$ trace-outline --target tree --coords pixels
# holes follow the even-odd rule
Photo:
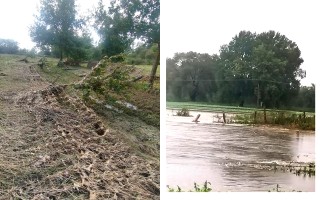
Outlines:
[[[293,98],[291,102],[294,107],[301,108],[307,108],[311,110],[309,111],[314,111],[315,107],[315,84],[312,84],[312,86],[304,86],[300,87],[299,92],[299,93],[296,98]]]
[[[147,65],[151,65],[154,60],[154,59],[158,52],[158,49],[157,44],[151,45],[153,46],[143,44],[143,45],[138,46],[138,47],[133,49],[128,52],[126,58],[126,62],[129,64],[135,64],[137,65],[142,64]]]
[[[102,0],[100,0],[98,4],[98,8],[96,10],[94,14],[95,20],[95,26],[98,33],[102,39],[102,43],[101,46],[103,54],[110,57],[122,53],[128,49],[133,41],[133,37],[128,33],[132,26],[130,19],[126,17],[121,13],[116,12],[112,13],[112,9],[110,7],[108,11],[105,10]]]
[[[251,71],[252,65],[252,53],[254,45],[256,35],[250,32],[245,31],[241,31],[238,35],[235,36],[231,42],[227,45],[223,45],[220,50],[219,68],[217,70],[216,77],[218,81],[217,84],[219,88],[217,96],[219,101],[225,103],[238,103],[252,98],[253,82],[249,80],[252,79]]]
[[[35,23],[31,26],[30,31],[30,35],[32,39],[37,45],[43,49],[48,49],[53,50],[54,48],[58,50],[60,55],[60,60],[62,60],[65,53],[66,57],[76,55],[73,50],[77,49],[80,42],[78,35],[78,32],[81,28],[83,21],[76,18],[77,16],[77,12],[75,6],[75,0],[41,0],[40,12],[36,19]]]
[[[95,26],[98,33],[102,39],[102,43],[101,46],[103,54],[110,57],[124,52],[129,49],[134,39],[128,32],[132,28],[132,24],[130,22],[131,19],[123,15],[123,13],[113,12],[110,6],[107,12],[105,9],[102,0],[99,0],[98,7],[95,12],[94,16],[95,18]]]
[[[294,96],[298,94],[300,82],[299,79],[304,77],[304,72],[300,67],[303,61],[300,51],[297,45],[286,37],[273,31],[265,32],[257,35],[250,32],[242,31],[236,35],[228,45],[222,46],[220,53],[219,76],[225,81],[229,81],[228,86],[224,88],[220,85],[219,90],[224,91],[221,96],[225,96],[227,101],[239,101],[244,98],[252,100],[256,97],[258,106],[261,101],[268,107],[278,107],[285,104]]]
[[[194,52],[190,52],[186,53],[176,53],[172,59],[168,58],[166,62],[167,74],[167,92],[168,98],[179,100],[204,101],[211,101],[216,90],[216,86],[214,78],[215,68],[215,63],[218,58],[216,55],[211,56],[207,54],[202,54]]]
[[[96,22],[99,34],[105,37],[103,43],[106,52],[110,54],[121,53],[130,46],[134,39],[138,39],[150,45],[157,44],[158,53],[157,54],[154,61],[150,76],[149,84],[152,88],[154,79],[160,60],[160,0],[112,0],[108,12],[105,12],[103,8],[102,1],[99,2],[99,7],[96,13]]]
[[[19,49],[18,44],[19,43],[15,41],[10,39],[1,39],[0,37],[0,54],[15,54],[17,53]]]
[[[136,23],[137,30],[136,34],[139,38],[144,40],[149,44],[157,44],[158,50],[158,52],[155,58],[152,69],[150,74],[149,85],[152,88],[154,80],[158,65],[160,64],[160,1],[158,0],[144,0],[140,1],[142,9],[142,13],[140,10],[140,13],[138,8],[135,14],[137,14],[138,19]]]
[[[259,34],[256,39],[256,43],[253,52],[255,70],[254,71],[254,78],[259,79],[261,86],[262,93],[261,98],[268,107],[278,107],[287,104],[291,98],[297,95],[299,91],[300,83],[299,79],[305,77],[305,72],[300,67],[304,60],[300,57],[301,53],[297,45],[286,37],[273,31],[270,31]]]

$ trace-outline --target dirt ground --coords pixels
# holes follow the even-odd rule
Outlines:
[[[148,125],[136,117],[117,113],[107,113],[103,116],[96,113],[82,102],[82,99],[70,92],[68,85],[51,85],[42,77],[38,74],[34,63],[26,63],[18,61],[17,57],[12,56],[8,58],[0,54],[0,191],[0,199],[160,199],[159,128]]]

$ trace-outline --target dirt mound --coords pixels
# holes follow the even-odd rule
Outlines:
[[[7,142],[19,139],[23,144],[12,144],[1,158],[0,175],[0,199],[64,199],[68,198],[93,199],[128,199],[132,198],[147,199],[159,199],[160,192],[159,187],[159,159],[147,159],[137,155],[132,147],[126,143],[119,130],[115,130],[92,110],[85,105],[78,97],[68,95],[66,91],[67,85],[62,86],[50,86],[41,90],[15,95],[13,99],[15,103],[10,109],[16,109],[15,118],[22,113],[27,116],[19,121],[1,120],[1,126],[7,132],[16,128],[15,138],[6,138]],[[16,127],[23,127],[17,131]],[[3,144],[1,148],[8,147]]]

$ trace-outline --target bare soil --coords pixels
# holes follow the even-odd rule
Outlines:
[[[159,128],[147,124],[136,117],[112,112],[101,115],[85,105],[80,97],[71,92],[68,85],[52,85],[38,74],[36,68],[36,60],[29,63],[19,62],[15,56],[8,57],[0,54],[0,72],[7,76],[0,76],[0,199],[160,199],[159,183],[160,179],[159,150]]]

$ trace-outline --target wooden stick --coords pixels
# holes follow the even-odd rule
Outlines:
[[[198,116],[191,122],[197,122],[195,123],[201,122],[197,120],[200,118],[200,114],[196,115]]]

